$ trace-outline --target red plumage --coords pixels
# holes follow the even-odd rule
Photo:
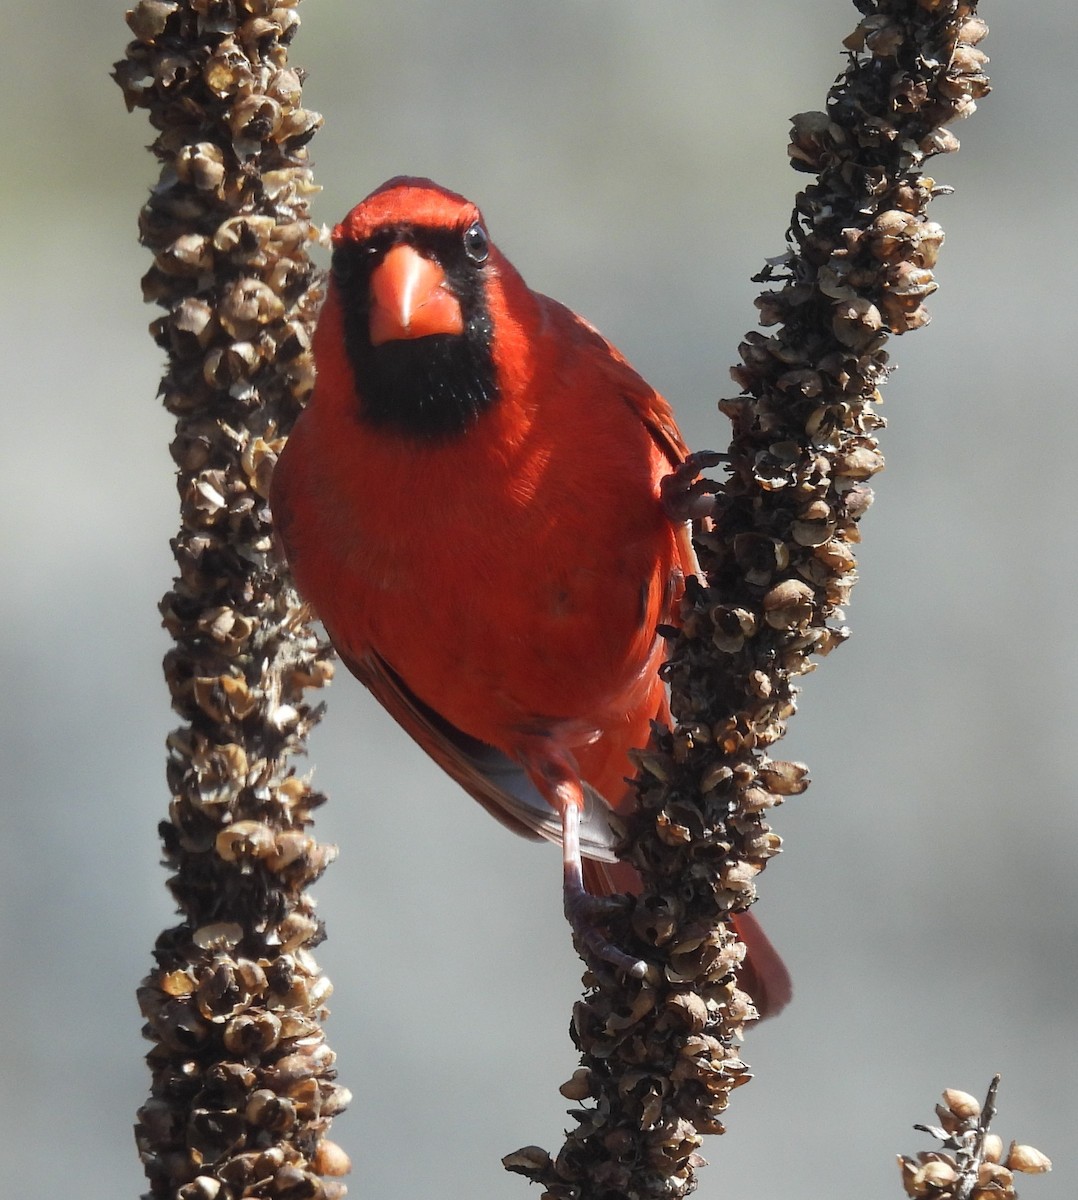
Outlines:
[[[665,690],[657,675],[665,652],[655,627],[673,619],[675,595],[691,566],[688,538],[671,524],[660,503],[659,483],[687,453],[668,405],[589,324],[555,301],[532,291],[489,240],[479,209],[426,180],[396,178],[372,193],[334,230],[334,269],[314,339],[317,385],[280,458],[273,481],[272,509],[298,588],[317,612],[344,661],[426,751],[484,805],[517,831],[566,841],[567,912],[594,951],[612,950],[590,925],[586,900],[572,891],[581,866],[570,861],[578,822],[585,854],[609,860],[612,837],[603,820],[604,800],[617,809],[630,802],[628,749],[646,744],[651,720],[667,716]],[[737,920],[754,959],[757,1003],[775,1012],[789,997],[789,982],[781,962],[750,918]]]

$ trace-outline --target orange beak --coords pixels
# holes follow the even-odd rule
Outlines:
[[[375,346],[395,340],[420,338],[434,334],[461,334],[464,328],[459,301],[448,288],[444,272],[439,264],[423,256],[413,247],[405,243],[394,245],[371,274],[369,332],[371,344]]]

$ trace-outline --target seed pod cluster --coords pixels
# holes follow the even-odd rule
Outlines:
[[[947,1089],[935,1110],[939,1124],[935,1126],[916,1125],[917,1129],[930,1134],[942,1144],[939,1150],[921,1152],[915,1156],[900,1155],[898,1161],[904,1188],[911,1200],[1016,1200],[1015,1177],[1017,1173],[1037,1174],[1049,1171],[1052,1163],[1047,1156],[1033,1147],[1012,1142],[1005,1152],[1001,1137],[988,1131],[995,1114],[995,1100],[999,1076],[993,1079],[984,1107],[973,1096],[957,1089]]]
[[[158,134],[152,147],[162,171],[140,215],[140,238],[155,257],[142,282],[145,298],[163,309],[150,331],[169,359],[160,393],[177,422],[171,450],[177,471],[182,526],[172,544],[179,572],[160,609],[174,643],[163,664],[174,707],[184,722],[168,738],[167,774],[172,800],[161,834],[182,923],[160,935],[155,967],[139,989],[153,1079],[151,1097],[140,1112],[136,1135],[153,1198],[339,1197],[347,1158],[325,1136],[331,1117],[346,1104],[321,1027],[330,986],[310,952],[322,933],[307,889],[334,856],[306,831],[319,797],[291,766],[320,712],[304,700],[305,689],[328,683],[334,667],[274,554],[267,497],[273,465],[314,379],[309,339],[321,291],[307,248],[319,236],[309,220],[308,197],[315,190],[305,148],[322,120],[301,105],[301,73],[288,65],[287,47],[298,26],[296,0],[142,0],[126,16],[134,38],[114,72],[129,108],[144,108]]]
[[[746,335],[732,375],[743,394],[719,404],[734,426],[727,481],[692,481],[715,456],[697,455],[673,484],[695,500],[713,493],[715,506],[695,537],[706,579],[689,581],[665,669],[672,691],[673,730],[658,729],[638,760],[637,805],[622,853],[640,871],[646,890],[613,926],[614,941],[653,965],[643,981],[620,978],[592,962],[572,1029],[583,1063],[563,1092],[581,1103],[564,1147],[556,1157],[532,1147],[506,1159],[506,1167],[545,1185],[544,1200],[582,1200],[586,1197],[674,1198],[693,1191],[702,1133],[719,1132],[730,1091],[749,1079],[735,1046],[755,1010],[736,982],[742,953],[727,920],[755,900],[755,880],[781,844],[765,820],[769,809],[808,786],[806,768],[771,756],[795,709],[796,681],[847,637],[842,611],[855,581],[858,524],[873,499],[867,483],[884,464],[875,438],[884,421],[874,412],[887,371],[886,338],[921,325],[943,232],[925,217],[927,203],[940,189],[922,171],[928,156],[958,146],[945,124],[969,114],[987,86],[977,45],[986,31],[971,1],[861,0],[862,23],[848,41],[848,69],[829,94],[826,111],[795,117],[790,153],[794,167],[818,176],[797,198],[787,252],[759,277],[770,286],[757,301],[765,331]]]

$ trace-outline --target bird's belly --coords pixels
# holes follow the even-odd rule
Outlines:
[[[633,708],[646,692],[661,655],[654,633],[669,575],[669,553],[661,546],[611,547],[601,562],[549,562],[521,547],[513,555],[483,547],[429,545],[419,557],[365,555],[349,589],[341,589],[335,598],[354,614],[364,612],[364,637],[418,696],[456,726],[479,738],[509,751],[521,733],[557,733],[568,745],[583,745]],[[343,593],[355,589],[352,601]]]

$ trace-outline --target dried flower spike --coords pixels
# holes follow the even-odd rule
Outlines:
[[[884,423],[875,411],[888,370],[887,339],[924,325],[944,233],[925,211],[940,188],[925,172],[927,158],[958,146],[946,125],[971,113],[988,88],[978,44],[985,33],[973,0],[865,0],[857,5],[864,17],[848,41],[848,68],[827,97],[825,110],[794,117],[789,155],[794,168],[817,176],[796,198],[787,252],[768,264],[758,305],[762,327],[745,335],[732,376],[742,393],[719,404],[734,427],[726,482],[689,482],[695,500],[715,499],[695,535],[705,578],[689,582],[664,671],[671,687],[675,728],[658,730],[638,760],[638,809],[629,822],[624,854],[642,876],[646,888],[613,934],[618,944],[656,966],[646,979],[633,982],[596,969],[585,976],[588,991],[574,1012],[573,1033],[588,1083],[563,1150],[552,1158],[532,1148],[506,1160],[506,1167],[542,1184],[548,1200],[581,1200],[610,1195],[671,1200],[694,1190],[702,1133],[719,1132],[730,1093],[750,1077],[735,1047],[754,1010],[738,984],[752,977],[728,920],[754,902],[756,879],[780,846],[765,820],[769,808],[807,786],[806,768],[768,758],[796,707],[796,680],[847,637],[842,611],[855,581],[859,522],[872,500],[867,483],[884,465],[875,436]],[[917,1194],[940,1194],[956,1168],[939,1158],[904,1169]],[[566,1093],[574,1100],[585,1090],[574,1075]]]
[[[1051,1161],[1038,1150],[1012,1142],[1006,1162],[1001,1164],[1002,1140],[988,1131],[995,1114],[995,1101],[1000,1079],[998,1075],[992,1081],[983,1107],[970,1093],[948,1088],[943,1094],[943,1103],[935,1107],[941,1126],[915,1125],[916,1129],[929,1133],[942,1144],[939,1150],[921,1152],[915,1157],[900,1155],[898,1161],[904,1188],[912,1200],[1016,1200],[1014,1172],[1042,1173],[1051,1169]]]
[[[142,283],[145,296],[165,310],[150,330],[169,357],[161,394],[177,422],[173,449],[183,524],[173,544],[179,575],[160,608],[175,645],[164,662],[173,705],[184,723],[168,737],[169,818],[160,828],[182,921],[157,939],[156,966],[138,989],[153,1077],[151,1097],[140,1111],[136,1137],[153,1197],[213,1200],[243,1196],[333,1197],[348,1161],[325,1136],[332,1115],[346,1104],[321,1027],[330,986],[309,951],[322,935],[307,888],[333,857],[306,832],[319,797],[291,766],[318,715],[302,694],[332,677],[332,666],[275,559],[266,500],[270,472],[313,379],[309,335],[320,292],[306,248],[316,236],[306,206],[314,187],[304,147],[321,120],[301,107],[300,76],[287,64],[287,46],[297,27],[296,0],[142,0],[126,16],[135,39],[114,71],[130,108],[143,107],[159,135],[153,145],[162,173],[140,215],[140,236],[155,258]]]

